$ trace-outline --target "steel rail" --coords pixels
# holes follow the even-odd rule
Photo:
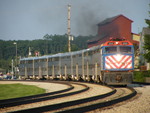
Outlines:
[[[38,113],[45,112],[51,112],[64,113],[68,112],[66,113],[81,113],[97,109],[97,108],[101,108],[113,105],[115,104],[129,99],[136,95],[137,93],[133,88],[129,87],[126,88],[131,91],[130,92],[128,95],[128,93],[124,95],[124,93],[127,93],[122,89],[119,91],[122,93],[116,94],[117,92],[116,88],[112,88],[112,91],[108,92],[108,93],[91,97],[85,98],[84,98],[77,100],[65,102],[60,103],[51,105],[47,105],[45,106],[32,108],[21,110],[16,111],[12,111],[12,113],[19,113],[34,112]],[[85,103],[90,103],[86,105],[85,104]],[[106,99],[110,97],[111,97],[110,99]],[[60,96],[62,97],[61,94]]]
[[[90,102],[88,101],[93,101],[99,99],[101,99],[107,97],[116,93],[116,90],[112,88],[112,91],[108,92],[108,93],[95,96],[81,99],[72,101],[64,102],[57,104],[50,105],[39,107],[28,109],[23,110],[19,111],[15,111],[11,113],[16,113],[23,112],[21,113],[32,112],[41,113],[42,112],[51,111],[59,109],[66,107],[77,105],[83,103]],[[75,112],[77,113],[77,111]]]
[[[113,105],[118,103],[129,99],[136,95],[137,93],[133,88],[129,87],[126,87],[132,92],[124,96],[120,96],[120,97],[104,101],[95,103],[96,104],[92,104],[85,106],[83,106],[75,108],[64,110],[56,112],[58,113],[81,113],[85,112],[90,111],[101,108]]]

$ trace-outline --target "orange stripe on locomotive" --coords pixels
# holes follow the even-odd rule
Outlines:
[[[109,41],[105,42],[102,46],[110,46],[123,45],[123,46],[128,45],[133,45],[131,42],[124,38],[110,38]]]

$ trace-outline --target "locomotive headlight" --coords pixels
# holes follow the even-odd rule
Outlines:
[[[116,44],[119,44],[119,42],[116,42]]]
[[[117,60],[120,61],[122,57],[120,54],[117,54],[116,57]]]

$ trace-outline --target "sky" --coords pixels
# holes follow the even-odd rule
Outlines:
[[[97,33],[97,24],[104,20],[104,19],[122,14],[133,21],[132,26],[132,31],[133,33],[137,33],[141,32],[143,27],[147,27],[147,24],[145,23],[145,19],[150,19],[150,14],[147,12],[150,11],[150,0],[0,0],[0,39],[3,40],[29,40],[42,39],[44,35],[48,34],[51,35],[63,35],[67,33],[67,14],[68,10],[67,7],[69,3],[71,6],[71,34],[75,36],[81,35],[85,36],[90,35],[96,35]]]

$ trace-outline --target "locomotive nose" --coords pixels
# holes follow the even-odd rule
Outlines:
[[[122,76],[121,75],[117,75],[115,78],[115,79],[117,82],[121,82],[122,80]]]
[[[116,60],[119,61],[122,59],[122,56],[119,54],[116,55]]]

